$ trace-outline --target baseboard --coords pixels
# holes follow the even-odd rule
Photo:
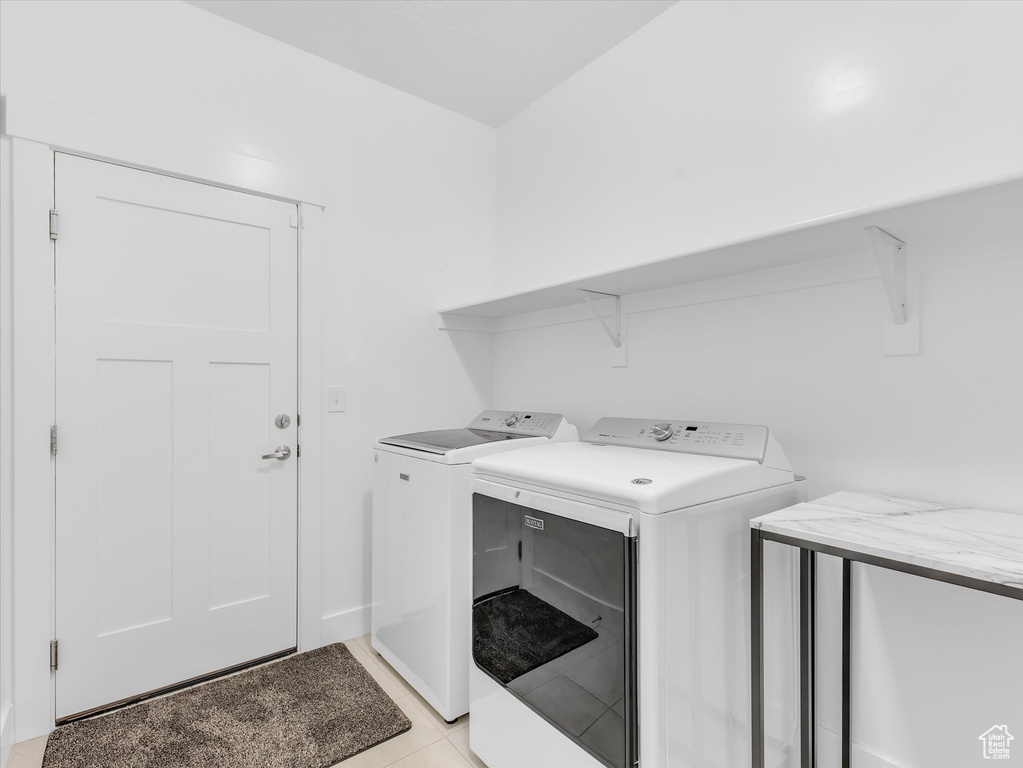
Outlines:
[[[7,705],[0,714],[0,766],[5,766],[14,740],[14,728],[13,705]]]
[[[370,620],[371,615],[369,605],[337,613],[322,619],[321,630],[321,642],[325,644],[344,641],[359,637],[370,632],[371,625]]]

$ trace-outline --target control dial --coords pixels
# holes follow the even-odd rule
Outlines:
[[[652,434],[655,439],[659,441],[664,441],[670,438],[675,432],[673,425],[665,423],[666,424],[658,424],[653,426],[652,430]]]
[[[509,416],[505,417],[502,421],[504,425],[509,427],[513,426],[518,423],[520,419],[519,415],[515,414],[510,414]]]

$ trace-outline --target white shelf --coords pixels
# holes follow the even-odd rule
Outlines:
[[[595,274],[518,293],[497,296],[481,301],[439,310],[442,327],[487,330],[486,320],[512,316],[583,303],[586,299],[580,289],[608,294],[625,295],[870,250],[871,241],[865,227],[875,226],[910,245],[915,241],[1023,220],[1023,179],[1014,179],[983,187],[887,208],[857,210],[799,224],[740,242],[728,243],[610,272]],[[459,322],[459,318],[483,318],[475,323]]]

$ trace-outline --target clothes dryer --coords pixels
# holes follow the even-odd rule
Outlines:
[[[490,768],[666,768],[733,768],[749,765],[749,519],[802,501],[805,495],[778,443],[766,427],[702,422],[603,418],[579,442],[540,446],[473,462],[473,651],[470,746]],[[792,722],[776,723],[775,752],[787,756]]]

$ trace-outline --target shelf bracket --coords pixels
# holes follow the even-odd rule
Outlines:
[[[611,340],[615,348],[621,348],[622,344],[621,323],[621,296],[617,295],[584,289],[577,289],[584,297],[594,316],[600,323]],[[615,301],[615,306],[613,314],[614,326],[612,330],[594,302],[612,297]],[[590,296],[600,297],[595,299]]]
[[[906,244],[882,229],[874,225],[865,227],[865,231],[869,234],[879,269],[882,282],[886,292],[894,323],[898,325],[906,324],[907,269]]]

